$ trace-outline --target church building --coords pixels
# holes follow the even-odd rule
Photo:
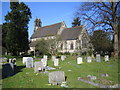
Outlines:
[[[42,23],[40,19],[38,17],[34,22],[34,32],[31,37],[30,40],[30,51],[34,51],[37,41],[41,39],[46,39],[44,40],[51,39],[56,39],[57,35],[58,37],[59,35],[60,39],[59,43],[57,47],[58,47],[58,52],[64,53],[67,52],[71,53],[82,52],[87,52],[90,48],[91,46],[92,48],[92,44],[90,43],[90,39],[88,35],[88,33],[84,25],[68,28],[67,27],[65,23],[66,22],[61,22],[46,26],[43,26],[42,28]]]

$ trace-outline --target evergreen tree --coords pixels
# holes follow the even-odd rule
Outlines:
[[[76,17],[72,23],[72,27],[79,26],[81,25],[81,20],[79,18],[78,16],[77,19]]]
[[[7,32],[6,31],[5,40],[6,47],[8,52],[12,53],[14,55],[18,55],[20,51],[21,52],[24,52],[28,50],[29,49],[28,36],[28,25],[27,25],[31,17],[31,13],[30,10],[27,5],[26,6],[23,2],[19,4],[18,2],[10,2],[10,7],[11,11],[9,12],[8,13],[5,17],[6,22],[5,22],[6,24],[5,28]]]
[[[103,55],[106,54],[111,54],[112,51],[113,53],[113,43],[111,39],[110,40],[111,35],[110,37],[109,32],[107,32],[100,30],[96,30],[98,31],[94,31],[93,35],[91,37],[91,41],[93,45],[94,49],[94,51],[98,53]]]

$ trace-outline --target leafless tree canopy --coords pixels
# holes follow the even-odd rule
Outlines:
[[[95,30],[96,28],[97,30],[99,25],[99,29],[110,30],[115,30],[114,27],[115,23],[117,26],[118,20],[118,19],[120,16],[120,3],[118,2],[85,2],[84,4],[83,2],[79,9],[77,13],[77,16],[79,16],[85,25],[89,26],[89,29]]]

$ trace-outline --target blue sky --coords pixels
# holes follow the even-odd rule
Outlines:
[[[44,26],[60,22],[64,21],[66,23],[67,27],[71,27],[71,22],[72,22],[75,15],[74,15],[76,11],[80,5],[80,2],[25,2],[26,6],[27,4],[28,6],[31,10],[32,14],[32,19],[30,19],[30,21],[28,25],[29,27],[28,31],[29,33],[29,39],[32,34],[34,29],[34,21],[36,18],[36,17],[40,18],[42,22],[42,26]],[[9,9],[10,5],[9,2],[3,2],[2,5],[2,22],[0,22],[1,23],[5,22],[4,21],[4,16],[8,13],[6,12],[10,11],[10,7]]]

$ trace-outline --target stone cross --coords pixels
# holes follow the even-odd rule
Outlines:
[[[82,58],[83,57],[78,57],[77,60],[77,64],[82,64],[83,63]]]
[[[26,68],[32,68],[33,66],[33,59],[34,58],[31,57],[27,58],[26,63]]]
[[[101,62],[100,55],[101,54],[97,54],[96,56],[96,60],[97,62]]]
[[[54,66],[58,66],[59,64],[59,59],[55,59],[54,62]]]
[[[109,61],[109,56],[107,55],[105,55],[105,61]]]
[[[87,57],[87,62],[90,63],[92,62],[92,57],[88,56],[90,57]]]
[[[50,72],[49,75],[49,83],[53,85],[62,84],[60,83],[65,82],[65,76],[64,71],[53,71],[55,72]]]
[[[38,61],[34,63],[34,73],[41,71],[43,71],[44,67],[42,61]]]

